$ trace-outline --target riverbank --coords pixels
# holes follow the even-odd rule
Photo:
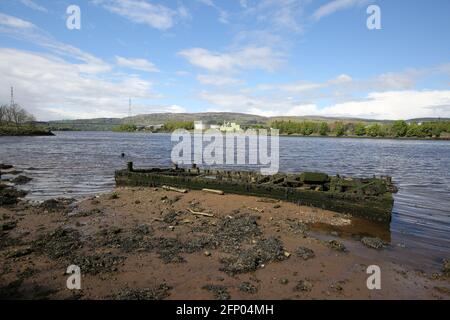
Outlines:
[[[50,200],[43,203],[20,202],[14,205],[0,207],[1,230],[0,265],[0,298],[39,299],[290,299],[450,299],[449,266],[439,274],[430,274],[395,264],[384,253],[389,250],[389,234],[380,230],[381,239],[363,237],[359,240],[341,238],[341,229],[359,228],[363,233],[378,227],[373,225],[362,227],[363,222],[328,211],[282,202],[246,196],[209,194],[201,191],[190,191],[184,194],[152,188],[118,188],[114,192],[76,202],[57,200]],[[82,291],[71,291],[66,288],[66,268],[73,264],[80,266],[82,271]],[[370,264],[381,267],[381,290],[367,290],[367,268]]]
[[[22,126],[0,126],[0,136],[54,136],[54,134],[49,130],[45,128],[32,126],[26,126],[20,125]]]

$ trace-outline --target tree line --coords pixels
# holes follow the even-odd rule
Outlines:
[[[337,121],[332,123],[324,122],[304,121],[300,122],[294,121],[281,121],[275,121],[271,123],[271,127],[280,130],[280,134],[292,135],[295,134],[307,136],[315,135],[320,136],[339,136],[382,137],[412,137],[425,138],[440,137],[444,133],[450,134],[450,121],[438,121],[419,123],[408,123],[403,120],[395,121],[391,123],[375,123],[371,124],[362,122],[356,122],[358,123]]]
[[[30,114],[23,108],[19,104],[14,104],[9,106],[7,105],[0,105],[0,125],[15,125],[17,126],[34,122],[36,120],[34,116]]]

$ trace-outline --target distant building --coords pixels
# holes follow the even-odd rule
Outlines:
[[[206,130],[207,128],[207,126],[200,121],[196,121],[195,123],[194,121],[194,129],[197,130]]]
[[[218,125],[210,125],[210,129],[219,130],[220,130],[220,127],[222,126]]]
[[[240,131],[241,129],[240,125],[239,125],[235,123],[226,122],[220,127],[220,131],[225,132],[231,132]]]
[[[145,126],[145,128],[146,130],[155,131],[159,130],[163,128],[164,128],[164,124],[158,124],[154,125],[149,125]]]

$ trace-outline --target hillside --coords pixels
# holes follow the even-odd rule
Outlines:
[[[350,123],[364,122],[365,123],[388,123],[393,122],[388,120],[361,119],[357,118],[326,117],[322,116],[294,116],[266,117],[255,115],[239,113],[156,113],[154,114],[147,114],[124,118],[105,118],[91,119],[69,120],[52,121],[47,124],[54,130],[108,131],[110,131],[122,124],[147,125],[152,125],[163,124],[172,121],[201,121],[207,124],[217,124],[225,122],[223,121],[235,122],[243,126],[248,125],[268,124],[274,121],[310,121],[327,122],[329,123],[339,121]],[[421,119],[412,119],[407,121],[414,122],[437,121],[437,118],[426,118]],[[443,121],[450,119],[439,119]]]

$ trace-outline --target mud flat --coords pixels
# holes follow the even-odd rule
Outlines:
[[[76,202],[69,200],[52,200],[41,203],[19,202],[0,206],[0,299],[281,299],[450,299],[450,289],[448,261],[444,263],[441,271],[433,274],[412,270],[391,261],[386,253],[390,245],[389,233],[381,229],[377,237],[366,236],[360,240],[339,238],[339,232],[329,230],[360,228],[365,222],[333,212],[276,200],[238,195],[223,195],[191,190],[185,193],[155,188],[141,188],[121,187],[110,193]],[[72,264],[79,265],[82,273],[82,291],[71,291],[66,288],[66,268]],[[378,265],[381,269],[381,290],[368,290],[366,283],[368,276],[367,267],[371,265]],[[373,230],[378,228],[372,225],[368,229]]]

